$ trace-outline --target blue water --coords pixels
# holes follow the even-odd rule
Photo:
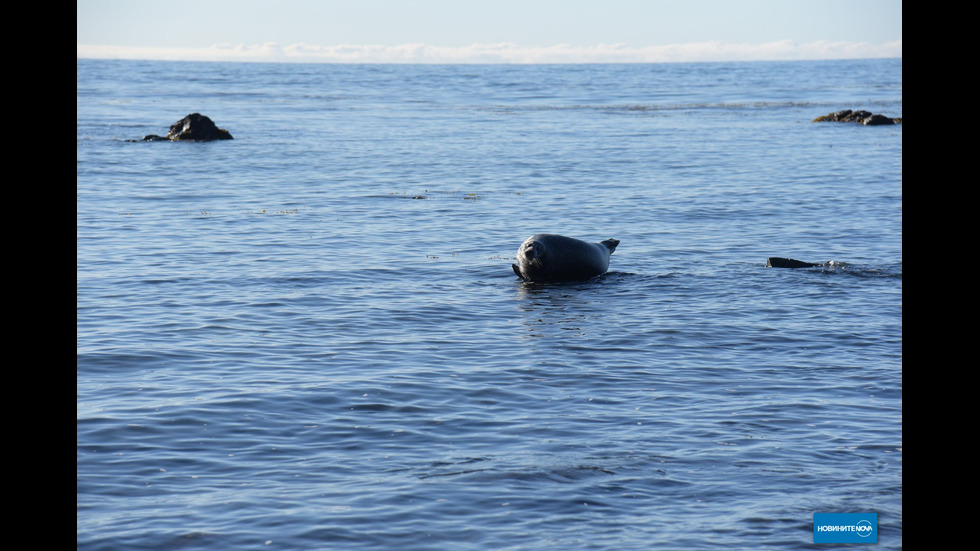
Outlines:
[[[880,549],[902,548],[902,127],[810,122],[817,116],[849,107],[902,117],[902,61],[886,60],[612,65],[358,65],[77,61],[77,549],[426,549],[467,550],[828,549],[812,543],[814,512],[877,512]],[[526,285],[510,269],[519,243],[539,231],[620,243],[604,276],[580,284]],[[209,116],[236,139],[209,143],[135,142],[196,111]],[[797,270],[764,267],[770,255],[836,264]]]

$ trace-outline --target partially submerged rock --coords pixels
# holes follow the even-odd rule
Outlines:
[[[153,134],[145,136],[141,141],[158,141],[162,140],[175,141],[198,141],[229,140],[234,138],[227,130],[218,128],[209,117],[196,113],[192,113],[173,124],[165,137]]]
[[[827,121],[844,122],[857,122],[864,125],[881,125],[902,124],[902,118],[892,118],[862,110],[855,111],[849,110],[843,110],[835,112],[815,118],[812,122],[823,122]]]

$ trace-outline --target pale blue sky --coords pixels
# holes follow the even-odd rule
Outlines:
[[[384,61],[409,62],[481,61],[500,62],[571,61],[673,61],[863,57],[901,57],[902,0],[266,0],[77,0],[77,56],[82,57],[296,61]]]

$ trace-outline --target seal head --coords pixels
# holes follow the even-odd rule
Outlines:
[[[524,241],[518,250],[516,257],[518,264],[512,264],[514,272],[522,279],[529,282],[552,282],[585,280],[607,272],[610,256],[621,241],[614,239],[608,239],[598,243],[591,243],[568,237],[554,234],[537,234]]]

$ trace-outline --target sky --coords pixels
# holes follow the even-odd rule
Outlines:
[[[298,62],[410,63],[546,63],[724,61],[869,58],[902,57],[902,0],[149,0],[77,0],[77,58]]]

